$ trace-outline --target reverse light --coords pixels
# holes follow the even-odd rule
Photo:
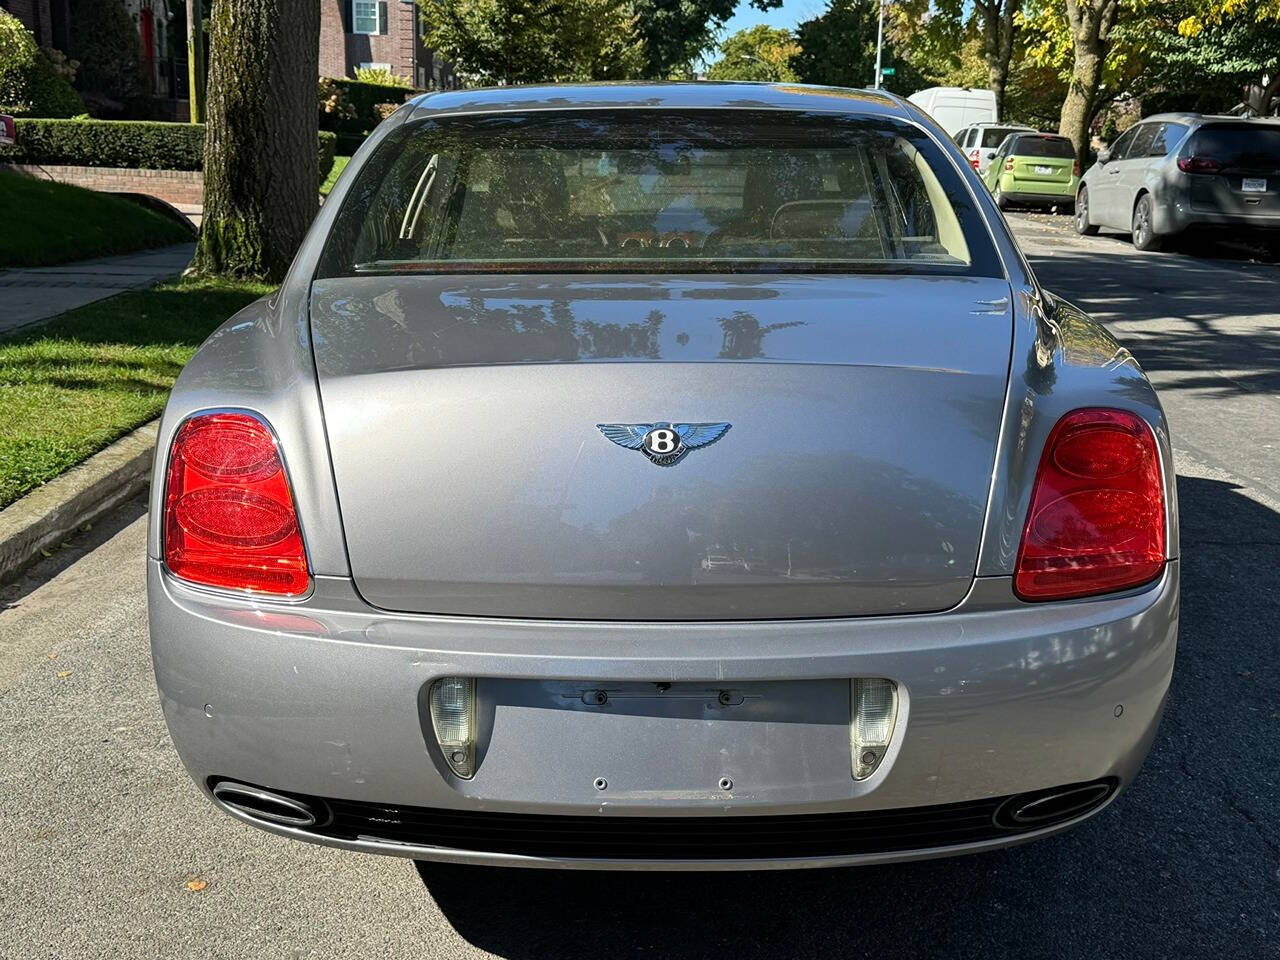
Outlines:
[[[165,563],[173,576],[202,585],[280,596],[304,595],[311,582],[294,501],[274,436],[264,422],[246,413],[216,413],[192,417],[182,424],[173,440],[166,479],[163,534]]]
[[[1051,431],[1039,465],[1017,561],[1014,583],[1015,594],[1027,600],[1069,599],[1135,587],[1155,579],[1164,568],[1166,514],[1158,451],[1152,429],[1138,415],[1122,410],[1091,408],[1073,411],[1062,418]]]
[[[850,732],[852,771],[855,780],[864,780],[876,770],[885,756],[892,738],[897,716],[897,687],[893,681],[881,678],[854,678],[851,682],[851,721]]]
[[[434,733],[446,762],[457,777],[470,780],[475,771],[475,678],[446,677],[435,681],[430,688],[429,696],[430,712]]]

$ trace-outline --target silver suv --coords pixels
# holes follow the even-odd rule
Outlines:
[[[1229,228],[1263,231],[1269,244],[1280,241],[1280,123],[1266,120],[1179,113],[1150,116],[1125,132],[1109,149],[1099,152],[1096,164],[1084,174],[1076,195],[1076,232],[1091,235],[1101,227],[1131,231],[1135,248],[1152,251],[1192,228]]]

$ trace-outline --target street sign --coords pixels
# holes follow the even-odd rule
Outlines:
[[[891,76],[895,75],[896,68],[892,67],[884,67],[881,71],[881,76]]]

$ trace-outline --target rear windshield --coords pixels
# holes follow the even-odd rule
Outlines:
[[[1014,155],[1021,156],[1072,159],[1075,155],[1071,141],[1065,138],[1041,136],[1021,136],[1012,146],[1010,153]]]
[[[983,128],[981,148],[995,148],[1000,146],[1008,135],[1017,131],[1018,128],[1004,127],[991,127],[987,128]]]
[[[321,277],[385,273],[601,271],[686,272],[843,271],[954,272],[1000,276],[999,265],[970,194],[946,156],[920,129],[888,120],[791,113],[705,112],[687,114],[630,110],[431,119],[409,123],[385,139],[347,192],[322,258]]]
[[[1196,131],[1190,146],[1190,152],[1196,156],[1214,159],[1224,168],[1274,171],[1280,169],[1280,127],[1253,125],[1207,125]]]

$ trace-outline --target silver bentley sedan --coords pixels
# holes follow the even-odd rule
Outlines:
[[[1177,515],[1169,433],[1158,399],[1132,356],[1088,316],[1040,288],[983,184],[942,130],[913,105],[883,93],[798,86],[704,83],[510,88],[422,95],[388,118],[353,157],[277,292],[226,321],[182,372],[161,424],[151,501],[149,608],[155,672],[172,739],[195,783],[225,813],[277,834],[353,850],[474,864],[637,869],[779,868],[881,862],[986,850],[1054,834],[1101,812],[1136,775],[1156,731],[1174,664],[1178,613]]]

